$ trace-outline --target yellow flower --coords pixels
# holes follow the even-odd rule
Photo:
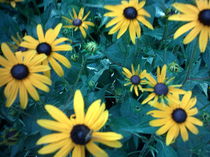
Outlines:
[[[143,90],[141,85],[145,82],[142,80],[146,75],[146,70],[145,70],[142,72],[141,73],[140,66],[139,64],[138,67],[135,71],[133,65],[131,65],[131,67],[132,71],[128,70],[127,68],[123,67],[123,74],[127,77],[126,79],[128,82],[123,85],[126,86],[131,85],[130,89],[131,93],[133,89],[134,89],[136,96],[139,96],[139,94],[138,90],[144,91]]]
[[[73,9],[73,17],[71,13],[70,14],[71,19],[68,18],[64,16],[62,16],[63,19],[70,23],[71,24],[63,27],[65,28],[69,28],[73,29],[74,27],[74,31],[77,31],[79,28],[81,32],[83,37],[86,38],[86,31],[88,30],[88,26],[94,26],[94,23],[90,22],[91,21],[86,21],[86,20],[90,13],[90,10],[84,17],[84,8],[81,8],[78,15],[77,14],[74,8]]]
[[[193,116],[198,113],[198,111],[196,107],[194,107],[196,103],[196,98],[191,98],[192,92],[190,91],[185,93],[181,101],[182,102],[176,103],[169,101],[169,104],[167,105],[161,103],[156,106],[157,110],[153,110],[148,112],[147,114],[149,114],[153,117],[158,119],[150,121],[149,124],[154,127],[160,127],[156,132],[157,135],[161,135],[167,132],[166,141],[166,145],[168,145],[172,143],[178,136],[180,132],[183,141],[187,141],[188,139],[188,134],[187,129],[193,133],[194,134],[198,134],[198,130],[195,126],[195,125],[202,126],[203,124],[201,121],[194,117]]]
[[[176,88],[177,87],[181,87],[181,85],[169,85],[170,83],[174,78],[167,79],[166,74],[167,66],[165,65],[163,65],[161,72],[159,66],[157,69],[157,81],[149,74],[147,72],[146,77],[148,86],[152,87],[150,88],[144,88],[144,91],[153,92],[141,103],[144,104],[154,99],[153,101],[153,105],[156,105],[159,100],[161,100],[161,102],[164,102],[165,100],[177,101],[177,99],[175,95],[184,94],[185,92],[184,90]]]
[[[188,23],[182,26],[176,31],[174,35],[174,39],[178,38],[178,37],[187,32],[190,31],[188,35],[184,38],[183,43],[186,44],[190,43],[190,42],[197,37],[200,32],[199,39],[199,43],[200,51],[203,52],[206,50],[207,43],[208,43],[210,28],[210,2],[207,0],[196,0],[196,3],[197,7],[193,5],[190,4],[176,3],[173,4],[174,7],[181,12],[181,14],[173,15],[169,17],[169,20],[180,21],[188,22]]]
[[[55,28],[56,29],[48,29],[45,35],[44,35],[42,27],[39,23],[37,26],[37,30],[38,40],[34,39],[33,37],[28,35],[23,38],[25,41],[21,43],[20,47],[21,46],[28,48],[28,51],[24,53],[26,53],[29,51],[35,52],[38,54],[45,54],[47,57],[43,62],[44,65],[48,65],[49,62],[50,64],[54,70],[60,77],[64,75],[64,72],[62,68],[58,62],[56,61],[58,61],[66,67],[70,69],[71,65],[68,59],[62,55],[56,52],[57,51],[68,51],[72,50],[72,47],[71,46],[67,44],[63,44],[61,45],[62,42],[69,40],[70,39],[62,37],[57,39],[56,39],[59,33],[61,28],[62,28],[62,24],[58,24]],[[46,74],[49,76],[50,76],[50,72],[49,70]]]
[[[20,52],[15,53],[15,56],[13,53],[10,49],[7,44],[3,43],[2,42],[1,48],[5,57],[0,56],[0,65],[4,68],[0,68],[0,87],[4,85],[6,85],[5,90],[4,88],[4,93],[7,99],[6,102],[6,106],[9,107],[12,105],[16,98],[18,93],[19,93],[20,100],[20,104],[23,109],[25,109],[27,105],[28,101],[28,92],[34,100],[38,101],[39,99],[39,95],[36,89],[37,88],[46,92],[50,91],[49,90],[48,86],[46,86],[46,84],[51,85],[51,80],[47,77],[41,74],[38,73],[50,70],[50,67],[45,65],[40,65],[42,61],[46,59],[46,57],[44,54],[37,56],[34,52],[30,52],[26,54],[25,55]]]
[[[23,2],[25,0],[0,0],[0,3],[10,3],[10,4],[14,9],[16,6],[16,2]]]
[[[43,127],[50,130],[56,131],[59,133],[53,133],[40,138],[37,142],[38,145],[43,144],[49,144],[42,148],[37,152],[40,154],[48,154],[57,151],[54,157],[66,157],[73,149],[72,157],[85,157],[85,147],[93,156],[100,157],[108,157],[107,153],[100,148],[94,143],[101,143],[108,146],[112,147],[117,148],[121,147],[122,145],[118,140],[122,139],[122,135],[112,132],[98,132],[104,126],[108,119],[108,112],[105,108],[105,104],[103,102],[101,105],[101,100],[97,100],[92,103],[88,109],[86,115],[84,111],[84,101],[81,93],[78,89],[75,93],[73,103],[74,107],[75,115],[71,115],[69,119],[62,111],[55,107],[51,105],[46,105],[45,108],[50,115],[55,119],[51,120],[42,119],[37,121],[38,124]]]
[[[111,11],[103,15],[105,16],[114,17],[106,26],[106,27],[110,27],[114,25],[115,25],[109,32],[109,34],[113,34],[119,31],[117,37],[118,40],[129,28],[130,37],[134,45],[136,41],[135,42],[136,35],[139,39],[141,35],[141,28],[139,24],[139,22],[143,24],[148,27],[148,28],[153,29],[153,26],[145,19],[145,15],[146,17],[150,17],[150,14],[145,10],[143,8],[146,2],[145,1],[141,1],[139,4],[138,0],[130,0],[129,2],[124,0],[118,5],[108,5],[104,6],[104,8]]]
[[[7,43],[13,50],[18,51],[24,52],[28,50],[27,48],[23,47],[20,46],[20,45],[23,40],[23,36],[22,38],[18,32],[17,31],[16,36],[11,36],[11,38],[13,42],[14,43],[9,42]]]

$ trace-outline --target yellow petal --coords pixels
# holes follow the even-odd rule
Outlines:
[[[195,21],[191,21],[193,22],[190,22],[182,26],[176,31],[174,35],[174,39],[176,39],[177,38],[191,29],[196,26],[196,22]]]
[[[82,94],[80,90],[76,90],[74,97],[74,101],[73,99],[74,102],[73,102],[75,114],[76,114],[76,119],[78,123],[83,123],[84,121],[85,116],[84,109],[84,102]]]
[[[138,16],[137,18],[139,22],[140,22],[149,28],[153,30],[153,26],[143,17],[142,16]]]
[[[86,38],[87,35],[86,32],[82,26],[79,27],[79,28],[81,32],[83,37]]]
[[[108,157],[108,154],[95,144],[91,142],[87,144],[86,147],[89,152],[94,156],[101,157]],[[74,157],[76,157],[75,155]]]
[[[186,14],[198,14],[199,11],[198,8],[195,7],[195,6],[188,4],[178,3],[174,3],[173,6],[174,7],[178,10]]]
[[[63,123],[57,122],[52,120],[40,119],[42,120],[37,120],[37,123],[44,128],[48,129],[49,130],[57,131],[65,133],[69,133],[69,132],[71,128],[72,127],[68,125]]]
[[[185,124],[188,129],[189,130],[194,134],[198,134],[199,132],[197,128],[191,123],[190,122],[186,122],[186,124]]]
[[[194,38],[195,40],[195,38],[199,33],[201,30],[201,28],[204,26],[198,25],[194,27],[188,35],[184,38],[183,43],[186,44],[190,43]]]
[[[113,132],[93,132],[92,137],[94,140],[97,139],[108,141],[112,141],[119,140],[123,138],[123,136],[117,133]]]
[[[64,72],[61,66],[60,67],[60,63],[59,65],[58,63],[55,59],[51,57],[50,59],[49,57],[49,61],[54,71],[55,71],[58,76],[62,77],[64,74]]]
[[[85,119],[85,124],[89,125],[87,126],[92,126],[95,122],[100,116],[103,112],[105,108],[105,106],[103,105],[99,105],[101,104],[101,100],[99,99],[95,101],[89,106],[89,107],[86,114]]]
[[[203,126],[203,122],[196,118],[192,117],[188,117],[188,119],[186,120],[188,120],[192,123],[199,126]]]
[[[187,141],[188,139],[188,133],[186,127],[183,125],[178,125],[180,126],[180,130],[183,141]]]
[[[44,34],[41,24],[38,24],[37,27],[37,33],[39,41],[40,42],[44,42],[45,41]]]
[[[128,20],[124,20],[124,22],[121,28],[120,29],[119,33],[118,31],[117,39],[119,39],[127,30],[130,23],[130,21]]]
[[[156,95],[155,93],[151,93],[142,103],[143,104],[145,104],[154,98]]]
[[[28,92],[34,100],[38,101],[39,99],[39,95],[37,91],[32,84],[29,79],[25,79],[23,82],[25,87],[26,88]]]
[[[4,55],[8,60],[14,64],[17,64],[17,60],[15,56],[14,55],[14,54],[6,43],[2,43],[1,45],[1,49]]]
[[[135,44],[136,33],[134,32],[136,32],[135,27],[133,21],[130,21],[129,30],[130,37],[133,44]]]
[[[52,153],[56,151],[65,145],[66,145],[66,143],[70,140],[68,139],[60,141],[59,141],[55,143],[50,144],[45,146],[40,149],[39,149],[38,153],[41,154],[47,154]]]
[[[69,118],[62,112],[64,111],[62,111],[58,108],[52,105],[45,105],[45,108],[50,115],[56,120],[62,123],[65,123],[69,125],[72,125],[72,123],[71,123]]]
[[[54,50],[52,51],[71,51],[72,49],[73,48],[69,45],[65,44],[61,45],[54,46],[56,47],[52,49]]]
[[[47,42],[51,44],[57,37],[62,27],[62,25],[60,22],[50,34],[47,38],[47,34],[46,36],[46,40],[49,41]]]
[[[126,68],[124,67],[122,68],[124,72],[123,74],[128,78],[131,78],[132,77],[132,73]]]
[[[91,126],[90,126],[92,130],[98,131],[99,130],[104,126],[108,119],[109,114],[107,110],[103,112],[97,120],[98,121],[94,121],[96,122]]]
[[[84,8],[81,8],[79,12],[78,17],[80,19],[82,19],[84,12]]]
[[[64,65],[65,67],[70,68],[71,66],[71,64],[68,59],[64,56],[55,52],[52,53],[52,54],[54,58]]]
[[[161,81],[163,84],[166,78],[166,74],[167,66],[165,64],[162,68],[161,73]]]
[[[208,34],[209,36],[208,31],[209,28],[205,28],[205,26],[201,31],[199,38],[199,43],[200,51],[203,52],[207,49],[206,48],[208,41]]]
[[[53,134],[49,134],[42,137],[36,142],[37,145],[50,143],[54,143],[59,141],[62,140],[69,138],[70,134],[62,133],[51,133]]]
[[[12,83],[11,81],[12,88],[10,88],[10,92],[6,100],[6,105],[5,103],[6,107],[10,107],[12,105],[16,98],[17,97],[19,84],[17,81],[13,81]]]
[[[110,147],[117,148],[121,148],[122,147],[122,143],[118,141],[107,141],[99,139],[94,139],[94,142],[97,142],[105,145]]]
[[[76,145],[73,151],[72,156],[73,157],[85,157],[85,151],[84,146]],[[57,157],[59,157],[58,155]]]
[[[161,135],[167,132],[174,124],[175,123],[171,120],[167,120],[169,121],[164,124],[166,125],[164,125],[156,131],[157,136],[158,135]]]
[[[71,141],[69,139],[67,143],[66,141],[66,144],[63,146],[62,147],[54,156],[55,157],[66,157],[70,152],[73,148],[73,145]],[[85,156],[80,156],[83,157]],[[79,155],[78,157],[80,157]]]
[[[21,82],[19,88],[19,94],[20,100],[21,108],[25,109],[27,105],[28,101],[28,94],[26,88],[24,86],[23,82]]]
[[[176,125],[174,125],[174,126],[170,128],[167,134],[166,139],[166,145],[168,145],[172,143],[174,139],[175,140],[176,139],[179,133],[179,127]]]

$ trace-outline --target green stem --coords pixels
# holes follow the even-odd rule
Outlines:
[[[194,61],[194,56],[195,58],[197,47],[197,45],[196,42],[192,53],[191,54],[191,55],[187,69],[186,77],[185,78],[182,84],[184,85],[189,78],[190,73],[191,71],[192,65]]]
[[[79,72],[76,80],[74,84],[75,87],[79,81],[81,75],[86,63],[86,60],[83,55],[82,58],[81,68]]]

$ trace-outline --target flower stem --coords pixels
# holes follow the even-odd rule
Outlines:
[[[191,72],[192,64],[193,64],[196,53],[197,48],[197,44],[195,43],[193,50],[193,52],[191,54],[188,66],[187,65],[187,70],[186,75],[182,84],[184,85],[189,78],[190,72]]]

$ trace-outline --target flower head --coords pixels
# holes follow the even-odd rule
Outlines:
[[[154,127],[160,127],[156,132],[157,135],[161,135],[167,132],[166,141],[166,145],[167,145],[171,144],[178,136],[180,132],[183,141],[187,141],[189,137],[188,138],[188,134],[187,129],[193,133],[194,134],[198,134],[198,130],[195,126],[195,125],[202,126],[203,124],[201,121],[194,117],[193,116],[198,113],[198,111],[196,107],[194,107],[196,103],[196,98],[191,98],[192,92],[190,91],[185,93],[182,99],[179,103],[176,103],[171,101],[170,100],[168,105],[162,104],[163,103],[158,103],[158,105],[154,106],[159,110],[153,110],[148,112],[147,114],[149,114],[153,117],[158,119],[154,120],[151,120],[149,124]]]
[[[36,89],[37,88],[46,92],[50,91],[49,90],[48,86],[45,85],[51,85],[51,80],[47,77],[41,74],[38,73],[41,72],[49,71],[50,67],[46,65],[41,65],[41,62],[47,58],[44,54],[37,56],[34,52],[30,52],[26,54],[21,53],[23,52],[18,52],[14,54],[10,49],[7,44],[3,43],[1,46],[1,48],[5,57],[0,56],[0,65],[3,67],[0,67],[0,87],[4,85],[6,85],[5,89],[4,90],[4,94],[7,98],[6,102],[6,106],[9,107],[12,105],[16,98],[19,92],[20,102],[20,104],[23,109],[26,108],[28,101],[28,94],[30,94],[33,99],[38,101],[39,99],[39,95]]]
[[[10,4],[14,9],[16,6],[16,2],[23,2],[25,0],[0,0],[0,3],[10,3]]]
[[[140,69],[140,65],[137,66],[139,67],[135,70],[133,65],[131,65],[131,69],[132,69],[131,71],[124,67],[123,68],[123,73],[127,78],[126,77],[127,83],[123,84],[126,86],[131,85],[130,89],[131,93],[133,89],[134,90],[137,97],[138,95],[139,97],[139,91],[137,90],[139,90],[143,91],[142,86],[141,87],[142,83],[144,83],[143,79],[146,75],[146,70],[143,71],[143,73]]]
[[[146,75],[146,79],[148,80],[146,84],[151,87],[149,88],[144,88],[144,91],[153,92],[141,103],[144,104],[154,99],[153,104],[156,105],[156,103],[160,101],[164,103],[166,99],[167,100],[176,101],[178,100],[175,97],[175,95],[183,94],[186,92],[183,90],[175,87],[181,87],[181,85],[170,85],[170,83],[174,78],[167,79],[166,75],[167,67],[165,64],[162,68],[162,70],[160,70],[159,66],[157,69],[157,80],[154,79],[151,75],[147,73]]]
[[[75,115],[70,116],[70,119],[60,110],[56,107],[51,105],[46,105],[45,108],[47,111],[55,120],[47,120],[43,119],[36,122],[43,127],[50,130],[56,131],[59,133],[53,133],[45,136],[41,138],[37,141],[37,144],[49,144],[42,148],[37,152],[40,154],[48,154],[57,151],[54,157],[66,157],[73,149],[72,157],[85,157],[85,148],[92,154],[97,157],[108,157],[107,153],[100,148],[94,143],[101,143],[108,146],[112,147],[117,148],[121,147],[122,145],[118,140],[122,139],[122,135],[112,132],[98,132],[104,126],[108,119],[108,112],[105,108],[105,104],[103,102],[101,105],[101,100],[97,100],[92,103],[88,109],[85,115],[84,108],[84,101],[81,92],[77,90],[74,96],[74,107]]]
[[[91,21],[86,21],[86,20],[88,17],[90,13],[90,10],[84,17],[84,8],[81,8],[78,14],[77,16],[77,14],[74,8],[73,9],[73,17],[71,13],[70,14],[71,19],[68,18],[64,16],[62,16],[63,19],[70,23],[70,25],[67,25],[63,27],[66,28],[70,28],[75,30],[73,31],[77,31],[79,28],[81,32],[83,37],[86,38],[86,31],[88,30],[88,26],[94,26],[94,23],[90,22]]]
[[[114,25],[115,25],[109,32],[109,34],[113,34],[117,32],[118,31],[117,39],[119,39],[129,28],[130,38],[134,45],[136,41],[135,42],[136,35],[139,39],[141,35],[141,28],[139,24],[139,22],[143,24],[148,27],[148,28],[153,29],[153,26],[144,18],[146,17],[150,17],[150,14],[144,9],[143,8],[146,2],[145,1],[141,1],[139,4],[138,0],[131,0],[127,1],[123,0],[120,5],[105,5],[104,8],[111,11],[103,15],[105,16],[114,17],[106,26],[106,27],[110,27]]]
[[[63,44],[61,45],[62,42],[70,40],[67,38],[63,37],[56,39],[59,33],[61,28],[62,28],[62,24],[58,24],[55,28],[56,29],[48,29],[45,35],[44,34],[42,27],[39,23],[37,26],[37,30],[38,40],[34,39],[33,37],[28,35],[23,38],[25,41],[21,43],[20,47],[21,46],[28,48],[29,51],[25,52],[26,53],[30,51],[35,52],[37,53],[35,54],[43,54],[47,57],[43,62],[44,65],[48,65],[49,62],[50,64],[54,70],[59,76],[63,76],[64,74],[64,72],[62,68],[58,62],[56,61],[58,61],[66,67],[70,69],[71,65],[68,59],[62,55],[56,52],[59,51],[68,51],[72,50],[72,47],[71,46],[67,44]],[[50,72],[51,71],[47,72],[47,75],[50,76]]]
[[[183,43],[186,44],[190,43],[194,39],[199,35],[199,44],[200,50],[201,52],[205,52],[209,38],[210,24],[210,2],[207,0],[196,0],[196,6],[190,4],[178,3],[174,3],[173,6],[174,7],[179,11],[182,13],[180,14],[173,15],[169,17],[169,20],[179,21],[188,22],[188,23],[182,26],[176,31],[174,35],[174,39],[178,38],[178,37],[187,32],[190,31],[188,35],[184,38]]]

